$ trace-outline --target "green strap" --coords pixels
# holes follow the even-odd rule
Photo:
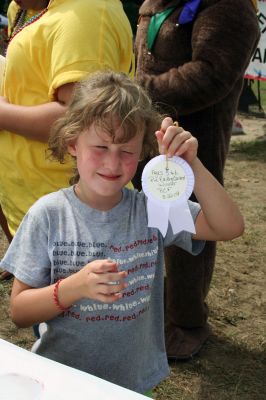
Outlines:
[[[151,398],[153,398],[152,390],[148,390],[150,391],[145,392],[144,396]]]
[[[167,18],[174,10],[177,7],[171,7],[162,12],[158,13],[157,13],[151,17],[147,33],[147,46],[149,51],[152,51],[152,49],[160,29],[162,24]]]

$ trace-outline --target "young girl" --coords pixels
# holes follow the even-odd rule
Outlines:
[[[163,247],[174,244],[193,254],[198,254],[204,246],[203,240],[230,240],[243,233],[243,222],[241,214],[224,189],[203,166],[197,157],[197,140],[188,132],[174,125],[170,118],[165,118],[159,131],[159,117],[145,91],[123,74],[107,72],[94,75],[78,87],[67,113],[58,122],[53,130],[50,142],[50,148],[54,157],[62,163],[70,155],[76,159],[77,170],[73,186],[44,196],[33,205],[25,217],[2,262],[1,266],[15,275],[11,298],[11,318],[19,327],[27,327],[46,320],[47,330],[41,338],[36,350],[38,354],[92,374],[140,393],[146,393],[166,377],[169,371],[164,341],[163,312]],[[125,186],[134,176],[139,160],[151,153],[155,136],[162,154],[182,156],[192,167],[195,177],[195,193],[200,205],[188,202],[195,223],[196,235],[184,231],[174,235],[170,226],[164,238],[158,229],[147,227],[146,196],[141,192],[126,189]]]

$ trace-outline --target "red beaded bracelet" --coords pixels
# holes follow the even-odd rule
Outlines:
[[[67,311],[72,307],[65,307],[61,304],[60,304],[58,296],[58,293],[59,285],[63,279],[59,279],[56,283],[54,287],[53,296],[54,303],[55,303],[58,308],[62,311]]]

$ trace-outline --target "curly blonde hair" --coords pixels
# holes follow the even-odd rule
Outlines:
[[[73,98],[64,116],[58,119],[52,128],[48,145],[51,156],[63,164],[68,156],[68,145],[76,141],[81,132],[89,128],[92,123],[101,128],[108,133],[114,142],[118,142],[115,134],[117,127],[117,120],[119,127],[123,127],[123,138],[119,137],[119,142],[125,143],[136,135],[144,133],[141,158],[151,157],[158,153],[158,147],[154,132],[160,128],[160,124],[162,117],[153,105],[151,100],[146,91],[137,83],[122,73],[108,72],[99,72],[89,76],[89,78],[77,84],[74,93]],[[76,183],[78,179],[77,171],[75,171],[75,177],[70,183]]]

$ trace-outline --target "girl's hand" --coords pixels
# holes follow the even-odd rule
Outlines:
[[[75,274],[75,278],[79,280],[81,293],[80,293],[82,297],[101,301],[106,303],[110,303],[120,299],[122,296],[122,291],[127,287],[127,283],[124,282],[124,278],[127,276],[127,272],[125,271],[118,272],[117,263],[107,259],[105,260],[96,260],[89,263],[85,266],[80,271]]]
[[[196,157],[197,156],[198,142],[196,138],[192,136],[190,132],[186,131],[181,127],[174,125],[173,121],[170,117],[166,117],[162,122],[160,131],[156,131],[155,133],[158,142],[160,154],[166,154],[169,158],[175,155],[180,156],[190,164],[191,164]]]

